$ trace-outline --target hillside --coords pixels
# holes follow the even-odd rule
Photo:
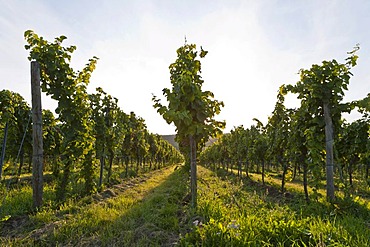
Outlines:
[[[176,148],[179,149],[179,145],[178,144],[175,140],[176,135],[161,135],[162,138],[167,141]]]
[[[162,138],[167,141],[176,148],[179,149],[179,145],[178,144],[175,140],[176,135],[161,135]],[[217,138],[210,138],[210,140],[206,143],[206,147],[211,146],[216,140],[217,142]]]

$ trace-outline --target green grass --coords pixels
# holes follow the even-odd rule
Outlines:
[[[46,190],[46,205],[40,212],[31,212],[31,190],[28,186],[11,189],[5,210],[13,217],[0,223],[0,246],[175,246],[321,246],[370,246],[370,203],[362,198],[339,198],[335,204],[328,203],[324,200],[312,201],[309,205],[305,203],[300,186],[296,184],[287,185],[290,196],[279,193],[277,181],[269,179],[265,186],[257,179],[239,181],[234,174],[228,174],[221,169],[216,173],[201,166],[198,170],[198,209],[194,211],[189,208],[189,176],[183,167],[177,169],[173,166],[142,174],[137,177],[124,180],[120,183],[91,196],[71,199],[60,205],[53,204],[53,187],[49,184]]]
[[[4,219],[11,217],[15,217],[27,214],[33,212],[32,189],[30,183],[25,185],[18,185],[8,190],[6,188],[4,185],[0,185],[0,223]],[[50,185],[46,184],[44,187],[44,201],[46,205],[50,205],[55,199],[54,192],[54,185]]]
[[[266,188],[257,182],[250,183],[246,180],[242,183],[238,183],[235,176],[223,174],[219,177],[213,172],[204,168],[199,167],[199,200],[198,217],[202,223],[193,226],[193,231],[182,237],[181,246],[370,246],[370,208],[352,201],[343,201],[335,205],[317,202],[306,205],[301,197],[285,198],[277,193],[266,192]]]
[[[1,246],[63,246],[67,245],[74,246],[157,246],[169,245],[178,242],[181,220],[186,218],[186,204],[181,203],[187,192],[187,176],[181,168],[174,171],[174,166],[151,172],[141,177],[130,179],[125,183],[109,190],[110,197],[104,198],[104,193],[80,200],[67,202],[57,210],[53,210],[46,208],[42,211],[30,216],[28,223],[23,225],[23,229],[17,229],[14,235],[10,231],[7,236],[2,236],[0,240]]]
[[[354,187],[346,192],[345,193],[346,189],[340,187],[343,187],[343,183],[337,178],[335,184],[339,184],[339,189],[335,192],[338,202],[345,201],[348,203],[348,200],[352,200],[359,204],[363,205],[370,210],[370,188],[367,183],[356,181],[355,180]],[[302,177],[298,176],[293,180],[287,180],[285,183],[285,188],[288,192],[293,194],[302,198],[304,197],[304,190],[303,186]],[[279,178],[279,174],[275,172],[269,172],[265,174],[265,184],[264,188],[267,189],[272,188],[277,190],[281,190],[281,178]],[[323,203],[325,202],[326,193],[325,182],[327,181],[323,180],[319,182],[319,187],[317,190],[318,196],[317,200]],[[236,177],[238,171],[234,169],[228,172],[221,168],[216,172],[226,177],[231,175]],[[261,174],[253,173],[249,173],[249,180],[261,184],[262,182]],[[309,184],[308,188],[308,192],[311,197],[310,199],[315,199],[313,195],[313,188]],[[245,172],[243,172],[243,176],[245,176]]]
[[[11,217],[16,217],[28,214],[34,213],[32,198],[32,173],[21,174],[19,182],[15,182],[15,177],[8,175],[4,176],[4,180],[1,181],[0,186],[0,222]],[[114,165],[110,183],[107,182],[107,170],[104,170],[104,176],[102,188],[98,188],[99,191],[106,189],[106,188],[125,181],[133,177],[144,176],[149,170],[149,166],[140,167],[138,173],[136,170],[136,164],[129,164],[128,175],[126,178],[126,170],[124,165]],[[43,197],[44,203],[48,208],[56,209],[60,207],[60,203],[55,200],[55,193],[56,181],[51,172],[44,172],[44,193]],[[67,192],[68,196],[67,200],[62,207],[69,204],[74,205],[76,201],[80,200],[81,195],[84,191],[84,185],[82,180],[75,179],[76,174],[72,173]],[[96,183],[99,179],[99,174],[95,173],[95,179]]]

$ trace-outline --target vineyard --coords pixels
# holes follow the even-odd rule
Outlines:
[[[205,59],[208,51],[187,42],[177,50],[177,60],[169,66],[171,87],[163,89],[164,103],[160,97],[152,96],[153,106],[166,122],[176,125],[177,149],[159,135],[150,133],[143,119],[132,112],[126,113],[119,107],[118,100],[99,87],[92,93],[86,92],[91,76],[98,62],[98,57],[91,58],[83,69],[77,71],[69,65],[76,46],[63,47],[64,36],[59,36],[51,43],[30,30],[25,32],[26,48],[30,53],[28,58],[37,70],[41,91],[58,102],[55,114],[49,110],[42,110],[42,122],[35,121],[34,100],[31,107],[20,94],[5,89],[0,92],[0,128],[1,132],[0,183],[0,246],[370,246],[370,93],[364,99],[348,102],[342,102],[352,76],[351,69],[357,65],[359,46],[355,46],[343,63],[331,59],[299,71],[300,79],[297,83],[283,85],[278,89],[275,107],[266,124],[255,118],[251,127],[237,126],[229,133],[223,133],[226,122],[215,120],[225,103],[215,99],[212,92],[202,90],[201,59]],[[295,94],[300,101],[300,107],[290,109],[285,106],[286,94]],[[362,117],[349,123],[341,114],[357,111]],[[42,126],[41,143],[35,140],[35,129]],[[35,153],[35,146],[42,146],[42,153]],[[217,140],[210,145],[206,145],[210,139]]]

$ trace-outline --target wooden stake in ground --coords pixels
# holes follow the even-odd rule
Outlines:
[[[2,171],[5,158],[6,145],[8,129],[8,123],[7,121],[5,127],[4,131],[4,135],[2,148],[0,160],[0,181],[2,177]]]
[[[198,207],[197,206],[197,174],[196,155],[196,144],[194,140],[194,138],[192,135],[189,137],[190,149],[190,156],[191,178],[191,206],[194,208]]]
[[[334,142],[333,133],[333,126],[330,108],[329,102],[324,100],[323,111],[324,109],[325,128],[326,150],[326,162],[327,192],[327,197],[328,201],[334,201],[335,197],[334,186],[334,164],[333,166],[334,160],[334,153],[333,146]]]
[[[43,189],[43,150],[42,127],[42,112],[41,101],[40,78],[40,67],[37,61],[31,61],[31,86],[32,102],[33,142],[33,157],[32,161],[33,167],[32,173],[33,173],[32,181],[33,191],[33,206],[36,208],[40,208],[42,205]]]

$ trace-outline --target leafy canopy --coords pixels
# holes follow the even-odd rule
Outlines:
[[[225,122],[221,121],[217,121],[212,118],[221,112],[221,108],[225,104],[221,101],[214,100],[214,94],[209,91],[202,91],[203,80],[201,76],[201,63],[198,59],[198,52],[195,44],[186,44],[177,50],[177,60],[169,66],[170,72],[170,78],[172,86],[172,90],[164,87],[163,94],[166,98],[168,102],[168,106],[162,104],[159,98],[153,95],[154,106],[157,110],[169,124],[173,122],[176,127],[177,135],[180,140],[185,140],[186,137],[193,136],[197,142],[204,141],[210,136],[214,136],[220,133],[225,126]],[[199,52],[199,57],[204,58],[208,52],[202,49]]]

